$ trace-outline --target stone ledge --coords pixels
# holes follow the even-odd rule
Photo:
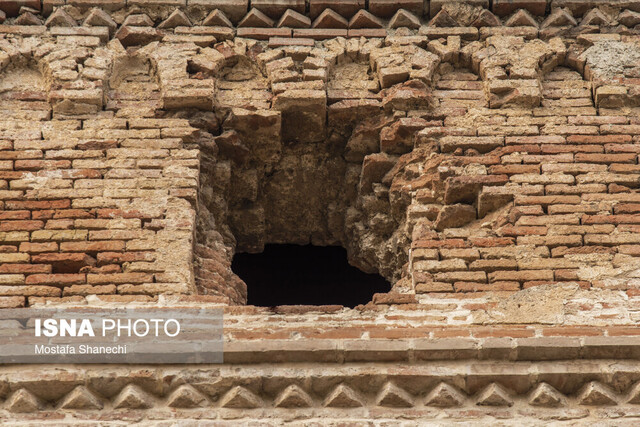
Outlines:
[[[535,361],[589,359],[625,359],[636,360],[640,359],[640,337],[539,337],[541,338],[435,339],[373,340],[337,340],[309,339],[293,341],[289,340],[232,341],[224,343],[225,363],[236,364],[319,362],[342,363],[387,362],[410,362],[478,359],[484,360]]]

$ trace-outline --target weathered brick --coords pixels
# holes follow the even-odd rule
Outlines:
[[[0,253],[0,265],[4,263],[28,263],[30,260],[30,255],[26,253]]]
[[[461,259],[447,259],[449,260],[437,261],[431,261],[427,260],[423,261],[417,261],[414,265],[414,270],[421,270],[435,272],[444,272],[451,271],[466,270],[467,267],[465,261]]]
[[[544,280],[553,281],[554,277],[552,270],[523,270],[519,271],[496,271],[488,274],[489,283],[504,281],[511,281],[522,282],[534,280]]]
[[[26,285],[35,285],[58,286],[64,286],[85,283],[87,277],[83,274],[33,274],[27,276],[25,282]]]
[[[97,241],[93,242],[64,242],[60,243],[60,250],[63,252],[102,252],[123,251],[125,247],[125,243],[122,241]]]
[[[153,282],[153,275],[145,273],[121,273],[117,274],[87,274],[87,284],[114,284],[137,283]]]

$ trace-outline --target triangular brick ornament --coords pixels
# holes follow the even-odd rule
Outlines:
[[[458,26],[457,21],[449,15],[449,13],[444,9],[442,9],[429,21],[428,26],[437,27],[454,27]]]
[[[274,27],[275,22],[261,11],[253,7],[246,16],[242,19],[238,25],[238,27],[268,28]]]
[[[185,26],[188,27],[192,26],[191,22],[184,12],[178,9],[176,9],[168,18],[158,25],[158,28],[163,29],[181,27]]]
[[[509,17],[505,23],[505,26],[511,27],[526,26],[538,28],[538,24],[534,17],[525,9],[520,9],[515,13],[510,17]]]
[[[478,396],[477,405],[488,406],[513,406],[513,401],[508,392],[500,385],[495,383],[490,383]]]
[[[462,405],[465,400],[465,396],[455,388],[447,383],[441,382],[428,394],[425,400],[425,405],[437,407],[457,407]]]
[[[541,26],[542,29],[549,27],[576,26],[577,22],[573,17],[568,9],[556,8],[543,22]]]
[[[361,8],[351,19],[348,24],[349,28],[353,29],[370,28],[384,28],[384,22],[369,12]]]
[[[21,388],[12,394],[6,401],[6,409],[14,413],[30,413],[38,411],[43,407],[43,403],[40,399],[24,388]]]
[[[293,28],[309,28],[311,25],[311,20],[310,18],[291,9],[287,9],[278,22],[277,27],[282,28],[282,27]]]
[[[276,399],[274,403],[275,407],[286,408],[298,408],[309,407],[313,406],[313,402],[310,396],[303,390],[298,386],[294,384],[289,386],[284,390],[280,394]]]
[[[598,406],[611,405],[617,405],[617,399],[614,393],[606,386],[596,381],[592,381],[585,385],[578,394],[577,400],[580,405]]]
[[[66,409],[87,410],[98,409],[102,409],[103,404],[93,393],[83,386],[78,386],[65,396],[59,408]]]
[[[340,29],[344,29],[348,28],[348,21],[336,12],[330,9],[325,9],[315,20],[313,23],[312,28],[323,28]]]
[[[378,406],[390,407],[411,407],[414,405],[413,398],[408,392],[400,388],[391,382],[387,382],[382,388],[378,394],[376,402]]]
[[[404,27],[412,29],[416,29],[421,26],[420,19],[416,16],[410,12],[404,9],[399,9],[392,17],[389,23],[389,28],[399,28]]]
[[[262,400],[252,392],[244,387],[240,386],[236,386],[227,392],[222,398],[219,405],[224,408],[243,409],[254,409],[262,406]]]
[[[202,406],[206,403],[206,398],[198,391],[190,385],[186,384],[177,388],[169,397],[166,404],[170,407],[179,408],[192,408]]]
[[[26,25],[24,26],[43,25],[43,21],[38,17],[32,13],[30,12],[25,12],[20,15],[14,22],[15,25]]]
[[[49,17],[44,24],[48,27],[73,27],[77,26],[77,22],[65,11],[62,9],[56,9]]]
[[[345,384],[340,384],[327,396],[323,404],[324,407],[345,408],[350,408],[363,406],[362,400],[354,390]]]
[[[640,404],[640,382],[638,382],[631,388],[627,395],[625,399],[626,403],[635,404]]]
[[[625,26],[630,28],[636,26],[634,25],[640,24],[640,13],[627,9],[619,14],[617,18],[619,22]]]
[[[0,24],[2,24],[6,19],[6,13],[4,11],[0,10]]]
[[[566,397],[556,389],[547,383],[541,383],[530,393],[528,403],[533,406],[550,407],[558,407],[566,405]]]
[[[123,388],[121,392],[117,395],[113,402],[113,407],[117,409],[125,408],[130,409],[147,409],[153,407],[153,400],[151,396],[134,384],[129,384]]]
[[[83,23],[84,26],[97,26],[108,27],[111,33],[117,29],[117,25],[115,21],[111,17],[108,13],[103,10],[98,8],[94,8],[87,16]]]
[[[220,9],[216,9],[211,11],[204,20],[202,25],[207,26],[217,26],[224,27],[233,28],[233,24],[224,13]]]
[[[480,28],[483,27],[494,27],[503,25],[498,17],[487,9],[483,9],[479,15],[471,24],[472,27]]]
[[[610,18],[603,12],[599,8],[594,8],[583,16],[582,20],[580,24],[582,26],[588,25],[605,26],[611,24]]]
[[[148,15],[144,14],[136,13],[137,14],[132,14],[128,16],[124,21],[123,26],[146,27],[153,27],[154,23]]]

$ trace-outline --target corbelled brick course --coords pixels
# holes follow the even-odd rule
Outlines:
[[[76,368],[4,367],[0,375],[1,419],[154,424],[159,420],[259,421],[279,425],[291,419],[322,423],[443,419],[481,424],[497,419],[536,424],[552,419],[593,425],[612,417],[633,424],[638,402],[640,209],[640,119],[640,3],[584,1],[264,1],[32,1],[0,0],[0,308],[63,306],[225,307],[225,365],[212,367]],[[337,306],[246,307],[247,289],[230,267],[234,252],[260,252],[267,242],[345,246],[351,263],[366,271],[379,272],[392,282],[393,289],[352,310]]]

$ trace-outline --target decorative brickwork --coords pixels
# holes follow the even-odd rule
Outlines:
[[[529,0],[457,1],[210,0],[40,1],[0,0],[0,308],[70,305],[120,307],[125,305],[225,307],[226,365],[177,368],[4,367],[0,374],[1,418],[6,419],[125,422],[187,419],[226,422],[260,420],[276,425],[293,420],[324,423],[441,419],[482,423],[508,418],[532,424],[562,419],[586,424],[637,415],[640,224],[640,33],[640,1]],[[247,287],[230,268],[235,252],[259,252],[269,243],[340,245],[347,250],[350,263],[367,272],[381,273],[394,288],[353,309],[331,306],[246,307]]]

